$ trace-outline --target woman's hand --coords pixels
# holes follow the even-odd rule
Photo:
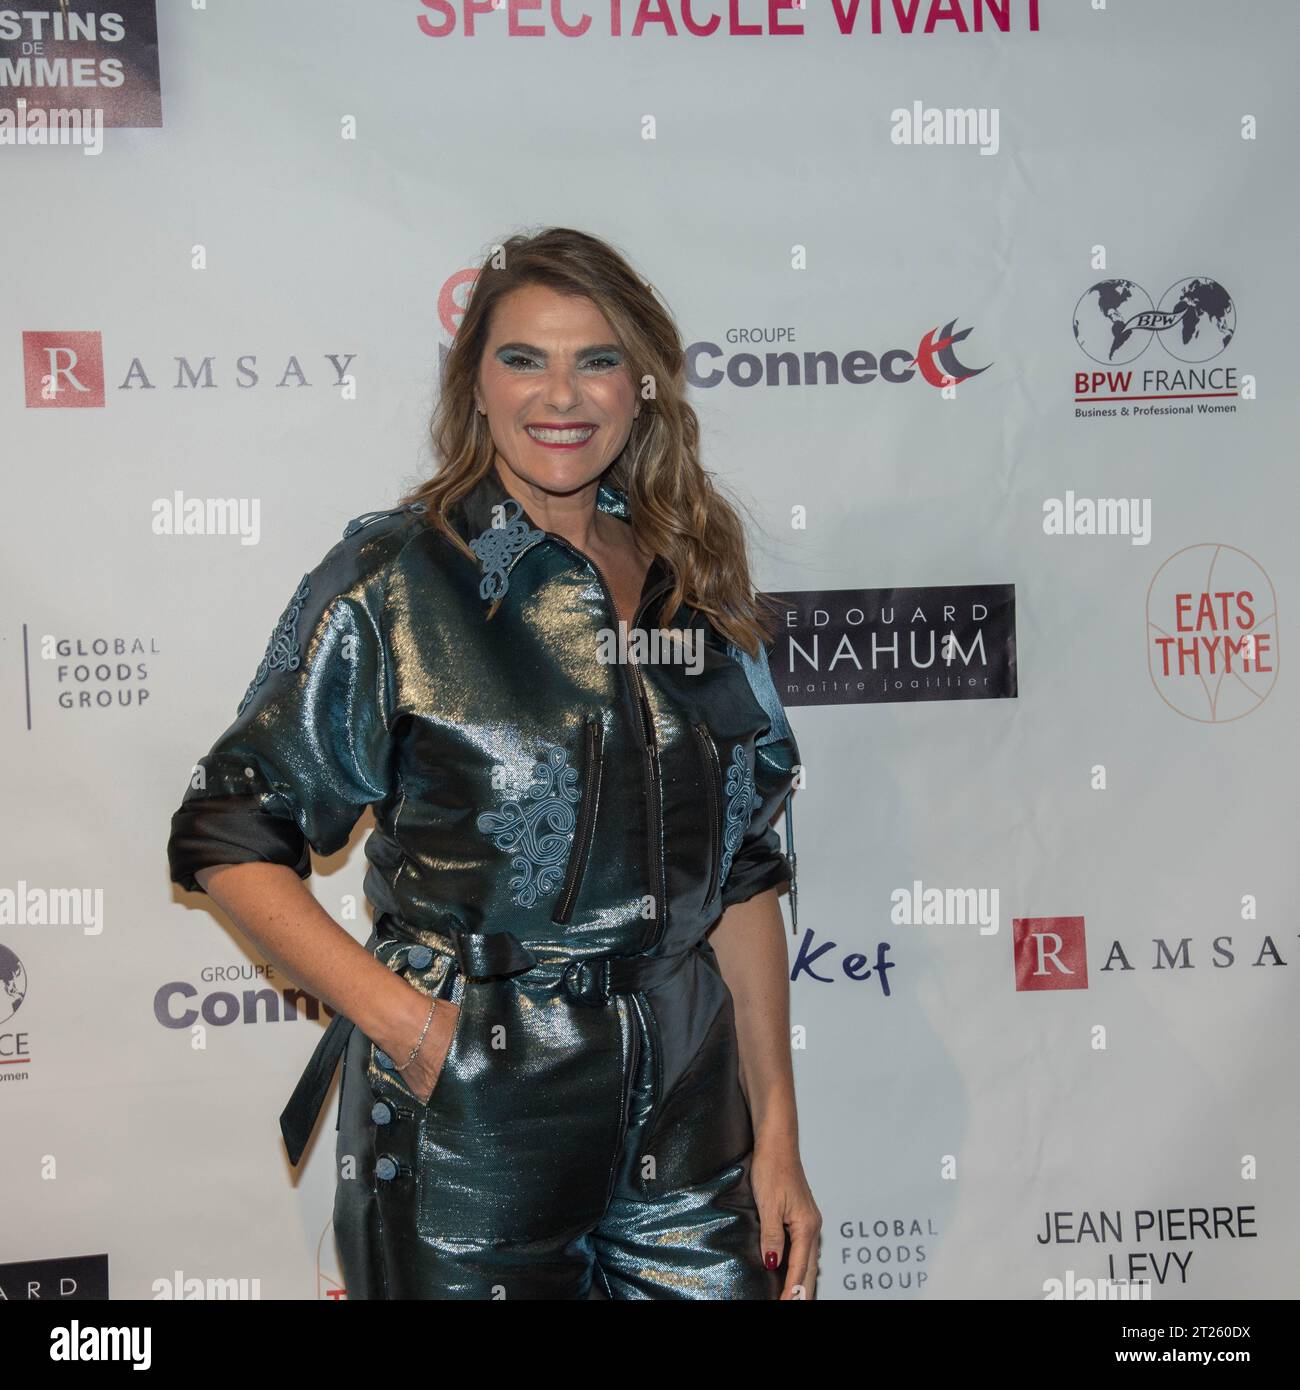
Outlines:
[[[429,1101],[449,1052],[460,1012],[459,1006],[448,1000],[438,999],[436,1003],[426,1036],[413,1062],[400,1070],[400,1076],[423,1104]]]
[[[392,1057],[402,1080],[422,1103],[428,1103],[450,1050],[461,1008],[449,1000],[439,999],[434,1002],[433,1015],[429,1018],[429,997],[408,984],[407,989],[412,997],[407,1003],[402,1022],[395,1025],[392,1036],[388,1041],[376,1039],[381,1047]],[[405,1062],[428,1020],[428,1028],[416,1057],[408,1066]]]
[[[790,1249],[782,1300],[814,1297],[822,1218],[809,1189],[799,1156],[790,1028],[788,943],[775,887],[728,907],[709,937],[734,1002],[741,1088],[749,1105],[754,1133],[751,1184],[760,1219],[761,1259],[773,1253],[778,1264],[790,1231]]]
[[[768,1252],[774,1252],[779,1260],[785,1246],[785,1236],[788,1229],[790,1242],[786,1281],[780,1296],[782,1300],[811,1299],[815,1296],[822,1217],[812,1195],[796,1148],[787,1142],[766,1141],[756,1136],[751,1169],[751,1183],[760,1220],[761,1257],[767,1262]]]

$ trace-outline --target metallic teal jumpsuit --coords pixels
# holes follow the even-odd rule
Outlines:
[[[787,859],[769,822],[792,788],[799,753],[762,655],[755,661],[724,642],[701,613],[683,606],[671,626],[704,629],[702,670],[682,661],[602,661],[597,639],[619,625],[603,576],[565,539],[537,528],[491,470],[450,516],[479,559],[477,566],[440,535],[419,505],[360,516],[291,597],[231,725],[206,756],[173,818],[168,850],[172,881],[198,892],[195,870],[227,862],[271,861],[310,874],[310,851],[338,852],[367,806],[374,808],[365,890],[376,917],[368,948],[418,989],[461,1006],[449,1054],[428,1103],[416,1099],[386,1054],[341,1015],[334,1016],[280,1120],[291,1162],[298,1163],[342,1057],[334,1225],[349,1298],[777,1298],[782,1280],[763,1266],[749,1174],[754,1134],[740,1079],[733,1002],[706,936],[725,908],[788,881],[794,910],[793,842]],[[635,626],[670,586],[670,570],[657,558],[648,573]],[[597,506],[627,521],[627,495],[602,482]]]

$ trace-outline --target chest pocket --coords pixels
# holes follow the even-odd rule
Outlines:
[[[477,828],[489,836],[498,848],[512,853],[511,866],[516,872],[509,883],[513,903],[526,909],[559,890],[552,920],[559,923],[569,922],[589,859],[600,794],[604,728],[599,717],[589,713],[584,721],[582,749],[576,765],[563,745],[550,745],[545,751],[545,758],[534,767],[532,783],[522,797],[505,802],[501,809],[481,813],[476,820]]]

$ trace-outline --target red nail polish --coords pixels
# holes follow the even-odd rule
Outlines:
[[[779,1264],[779,1257],[777,1252],[769,1250],[765,1252],[765,1265],[770,1270],[774,1270],[778,1268]]]

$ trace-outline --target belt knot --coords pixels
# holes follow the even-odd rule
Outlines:
[[[576,1003],[592,1006],[604,1006],[609,1000],[612,992],[610,962],[608,957],[586,959],[580,958],[570,959],[565,965],[560,976],[560,984],[567,996]]]

